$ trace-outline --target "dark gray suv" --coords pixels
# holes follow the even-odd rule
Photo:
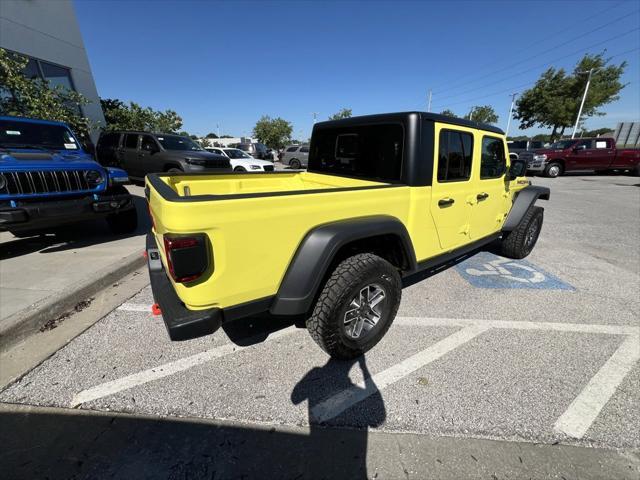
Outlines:
[[[219,171],[231,171],[230,161],[227,157],[207,152],[190,138],[179,135],[129,131],[116,131],[104,133],[100,138],[96,147],[97,160],[104,166],[116,166],[127,171],[130,177],[137,179],[143,179],[146,174],[161,172],[198,172],[214,170]]]

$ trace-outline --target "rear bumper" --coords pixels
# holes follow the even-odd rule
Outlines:
[[[87,197],[52,201],[21,203],[14,207],[0,207],[0,231],[6,230],[17,231],[44,230],[62,225],[104,216],[113,213],[134,208],[130,194],[119,194],[117,195],[91,196]]]
[[[186,340],[214,333],[221,325],[223,317],[222,309],[216,308],[194,311],[187,309],[176,293],[159,259],[156,241],[152,233],[147,233],[146,247],[150,280],[154,301],[159,305],[169,336],[171,340]]]

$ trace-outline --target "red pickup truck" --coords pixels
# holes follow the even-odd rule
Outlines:
[[[640,149],[617,149],[614,138],[597,137],[599,138],[587,138],[564,140],[560,140],[543,149],[520,153],[519,159],[527,162],[527,171],[532,172],[542,173],[546,176],[554,178],[566,172],[591,170],[604,172],[610,170],[628,171],[636,175],[640,175]]]

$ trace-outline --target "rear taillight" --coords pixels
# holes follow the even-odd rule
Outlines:
[[[192,282],[199,278],[207,269],[209,265],[208,251],[206,238],[205,234],[175,235],[168,234],[163,236],[165,251],[169,272],[174,281],[181,283],[185,283]]]

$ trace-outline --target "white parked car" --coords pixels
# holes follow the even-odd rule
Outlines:
[[[228,157],[233,170],[238,172],[253,171],[274,171],[274,166],[272,162],[258,159],[239,149],[233,148],[229,148],[207,147],[206,150],[210,152]]]

